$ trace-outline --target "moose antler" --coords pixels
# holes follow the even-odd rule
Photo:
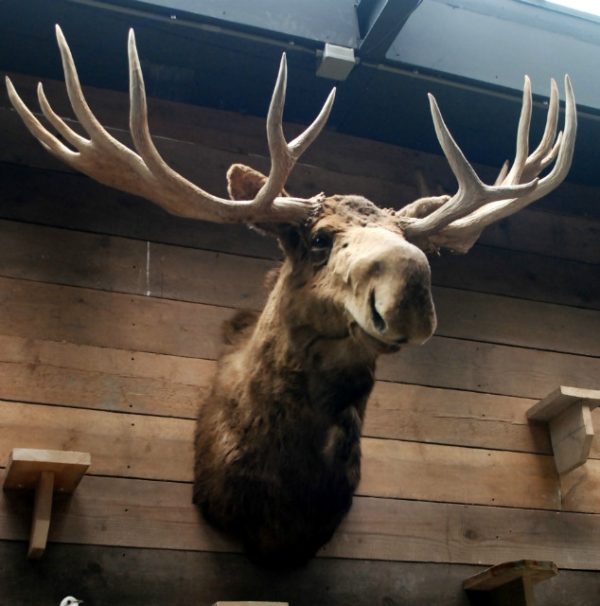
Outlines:
[[[167,165],[152,142],[148,126],[145,88],[133,30],[129,31],[128,50],[130,82],[130,131],[137,154],[111,136],[101,125],[90,109],[83,94],[72,55],[60,27],[56,24],[56,36],[61,55],[69,99],[76,116],[88,135],[88,139],[77,134],[54,112],[45,95],[42,84],[38,84],[38,98],[43,114],[59,133],[76,151],[72,150],[46,129],[22,101],[8,76],[6,82],[10,100],[30,131],[49,152],[69,165],[102,183],[155,202],[170,213],[184,217],[223,223],[253,223],[302,222],[319,203],[319,196],[309,199],[280,196],[286,181],[297,160],[316,138],[323,128],[331,111],[335,95],[334,87],[313,123],[289,144],[284,138],[282,122],[287,76],[286,56],[282,56],[279,71],[267,117],[267,137],[271,160],[271,167],[269,177],[254,199],[233,201],[212,195],[184,178]]]
[[[405,231],[406,237],[424,248],[449,248],[457,252],[468,252],[486,226],[516,212],[555,189],[566,177],[572,162],[577,126],[576,107],[574,95],[569,77],[565,75],[565,131],[556,135],[558,116],[558,88],[555,81],[551,80],[551,93],[545,129],[539,146],[528,156],[529,133],[532,109],[531,84],[529,78],[525,77],[522,108],[518,128],[515,159],[511,169],[505,162],[493,187],[482,183],[456,143],[444,122],[434,96],[429,95],[432,115],[438,140],[458,181],[458,191],[453,197],[443,196],[427,199],[400,210],[396,215],[408,221]],[[537,176],[555,160],[551,171],[540,180]]]

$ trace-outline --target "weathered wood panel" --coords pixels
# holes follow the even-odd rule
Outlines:
[[[432,273],[438,286],[452,286],[477,291],[548,302],[594,309],[600,309],[597,287],[600,276],[600,266],[596,264],[585,264],[526,253],[519,253],[483,246],[475,246],[466,256],[454,257],[446,254],[431,258]]]
[[[0,334],[40,340],[66,341],[78,344],[209,359],[215,359],[220,349],[220,324],[233,313],[229,309],[192,303],[121,294],[10,279],[0,278],[0,305],[4,312],[0,317]],[[559,384],[570,384],[586,388],[596,388],[596,378],[600,373],[600,358],[526,349],[435,336],[424,347],[408,347],[398,355],[381,357],[378,368],[378,379],[460,389],[530,398],[542,398]]]
[[[46,341],[32,340],[0,335],[0,399],[91,408],[98,410],[190,418],[194,418],[198,407],[207,395],[215,366],[213,361]],[[547,454],[551,451],[546,426],[528,424],[526,412],[534,400],[471,392],[383,382],[377,382],[368,406],[364,431],[369,436]],[[600,443],[593,443],[592,456],[600,456]]]
[[[39,606],[55,606],[66,594],[74,594],[90,605],[127,604],[133,606],[162,606],[174,604],[174,585],[189,604],[208,605],[220,600],[244,600],[287,601],[294,606],[328,605],[333,606],[422,606],[426,604],[449,606],[468,606],[469,602],[462,589],[462,581],[483,569],[475,566],[332,559],[316,559],[300,570],[284,573],[267,571],[254,566],[242,555],[163,550],[51,544],[41,561],[33,563],[24,557],[25,546],[18,542],[0,542],[0,563],[11,562],[10,567],[0,564],[0,583],[2,595],[8,604],[35,604]],[[536,587],[536,596],[542,606],[597,606],[600,589],[600,575],[592,572],[563,571],[558,576]]]
[[[362,478],[357,494],[369,496],[463,503],[491,504],[526,508],[561,509],[560,488],[551,457],[527,454],[368,438],[362,440],[363,459]],[[84,451],[92,454],[91,474],[176,481],[191,481],[193,477],[193,421],[186,420],[0,401],[0,461],[6,461],[12,448],[35,448]],[[570,510],[581,510],[577,500],[570,498]],[[591,511],[600,510],[600,506],[585,500]],[[595,478],[598,471],[590,466]]]
[[[585,467],[559,481],[551,457],[536,455],[393,440],[363,438],[363,478],[356,494],[368,496],[527,508],[590,512],[600,512],[600,461],[590,459]],[[191,481],[193,465],[193,421],[187,420],[0,401],[0,461],[6,461],[12,447],[88,451],[93,459],[92,474],[175,481]]]
[[[9,219],[133,237],[141,239],[260,257],[278,257],[275,243],[241,226],[210,225],[169,216],[154,205],[101,186],[82,176],[41,172],[0,164],[0,216]],[[441,285],[511,296],[517,291],[522,298],[600,309],[600,285],[598,265],[565,260],[528,253],[509,251],[487,246],[477,246],[466,256],[445,255],[432,258],[434,282]],[[597,250],[597,235],[592,228],[590,235],[579,240]]]
[[[323,549],[321,555],[357,559],[476,564],[489,564],[526,557],[533,559],[554,559],[561,569],[600,570],[600,558],[597,547],[600,536],[600,519],[597,515],[545,511],[357,497],[350,513],[339,529],[331,543]],[[191,484],[86,476],[71,500],[56,499],[50,542],[223,552],[238,551],[236,545],[206,525],[191,501]],[[0,539],[23,540],[28,536],[30,507],[25,495],[6,493],[0,495]]]
[[[557,384],[567,384],[592,389],[597,383],[599,359],[590,357],[576,356],[512,347],[437,337],[433,337],[427,345],[417,348],[408,348],[397,355],[381,357],[376,375],[383,380],[459,389],[539,399],[548,394]]]
[[[276,265],[272,261],[100,235],[0,220],[0,240],[5,244],[5,252],[0,259],[0,276],[40,281],[231,307],[261,309],[267,294],[263,284],[266,273]],[[590,355],[600,356],[600,343],[596,336],[600,331],[600,312],[482,294],[453,288],[434,287],[434,298],[438,312],[438,335]]]
[[[56,404],[117,411],[190,418],[195,417],[198,406],[208,392],[216,363],[206,360],[96,347],[0,335],[0,399]]]
[[[3,218],[105,234],[112,234],[156,242],[178,244],[210,250],[232,252],[267,258],[278,257],[277,247],[274,241],[251,230],[246,226],[209,224],[173,216],[167,213],[154,204],[98,184],[83,175],[41,170],[0,162],[0,214]]]

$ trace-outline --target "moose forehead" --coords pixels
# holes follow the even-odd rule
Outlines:
[[[401,232],[401,224],[388,209],[382,209],[364,197],[357,195],[335,195],[325,199],[312,225],[313,229],[330,229],[334,231],[341,231],[351,226],[379,226]]]

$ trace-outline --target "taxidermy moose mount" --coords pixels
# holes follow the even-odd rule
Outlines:
[[[77,134],[53,111],[39,83],[38,96],[43,115],[63,138],[52,135],[24,104],[7,78],[10,100],[33,135],[56,157],[100,182],[150,200],[175,215],[212,222],[250,224],[277,238],[285,257],[262,313],[240,312],[224,327],[225,351],[221,356],[210,396],[201,408],[197,422],[194,497],[209,522],[241,539],[250,555],[265,563],[290,566],[307,560],[329,539],[350,507],[360,476],[360,434],[367,400],[374,383],[375,362],[379,355],[398,351],[403,344],[425,344],[437,326],[431,292],[430,269],[425,253],[445,248],[465,254],[486,226],[517,211],[550,192],[564,180],[571,165],[576,132],[576,107],[569,77],[565,77],[566,104],[564,132],[556,134],[559,111],[558,90],[553,80],[546,123],[540,145],[529,155],[528,142],[532,104],[530,84],[526,77],[514,163],[504,165],[494,185],[482,183],[446,128],[434,97],[429,96],[435,131],[459,186],[455,195],[422,198],[399,210],[383,209],[359,195],[319,195],[306,199],[288,196],[283,187],[295,163],[321,131],[333,106],[334,89],[313,123],[289,144],[283,136],[282,119],[286,82],[286,61],[283,55],[267,118],[267,136],[272,164],[268,178],[244,165],[232,165],[227,174],[230,200],[210,195],[172,170],[159,155],[148,129],[145,90],[133,32],[129,34],[130,130],[136,153],[116,140],[99,123],[85,101],[69,48],[58,25],[56,30],[70,103],[89,139]],[[554,163],[545,176],[537,177]]]

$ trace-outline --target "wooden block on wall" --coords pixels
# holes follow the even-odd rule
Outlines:
[[[46,547],[51,519],[53,495],[55,491],[66,493],[72,493],[91,464],[91,457],[89,453],[80,452],[14,448],[10,454],[4,484],[4,489],[11,490],[35,490],[35,497],[28,553],[29,558],[38,558],[42,556]]]
[[[53,490],[63,493],[72,493],[91,464],[91,458],[89,453],[83,452],[15,448],[11,452],[7,466],[8,471],[4,483],[4,489],[11,490],[21,490],[36,489],[41,472],[48,472],[54,474],[54,483]]]
[[[565,474],[585,463],[589,455],[594,434],[593,424],[591,417],[591,410],[600,404],[600,391],[565,386],[561,386],[532,407],[527,414],[530,421],[548,422],[556,468],[559,474]]]

